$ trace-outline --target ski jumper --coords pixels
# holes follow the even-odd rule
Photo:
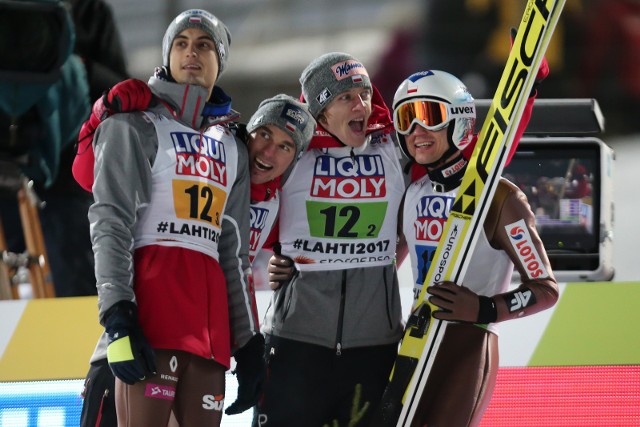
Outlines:
[[[97,128],[94,139],[96,159],[93,192],[95,200],[89,211],[96,266],[100,318],[115,303],[124,299],[138,303],[139,321],[147,339],[156,352],[158,375],[131,386],[116,381],[117,406],[137,408],[122,414],[134,424],[139,423],[136,417],[151,422],[166,423],[171,409],[197,420],[210,419],[212,412],[200,404],[210,393],[215,414],[221,415],[224,395],[224,370],[228,368],[231,350],[242,346],[259,330],[254,300],[247,282],[249,226],[249,183],[246,147],[224,126],[215,125],[202,115],[207,89],[200,87],[177,84],[151,77],[149,87],[161,101],[147,111],[114,115]],[[206,390],[189,385],[196,376],[209,385]],[[95,353],[107,342],[102,339]],[[124,394],[117,390],[122,387],[128,387]]]
[[[395,262],[398,208],[405,186],[388,110],[378,94],[374,92],[373,104],[374,112],[368,122],[368,139],[362,147],[352,148],[344,145],[319,127],[308,149],[298,161],[283,187],[279,225],[279,238],[282,254],[293,259],[297,270],[292,279],[275,291],[261,330],[267,335],[268,377],[253,425],[271,426],[320,425],[333,422],[329,417],[338,417],[341,426],[349,419],[355,393],[373,408],[381,396],[397,351],[397,344],[402,334],[402,318]],[[364,420],[374,409],[364,412]]]
[[[134,300],[138,302],[141,326],[152,347],[185,351],[217,362],[228,367],[231,350],[243,346],[258,330],[257,314],[245,276],[248,267],[249,191],[246,148],[225,126],[213,125],[202,114],[207,89],[168,82],[152,77],[148,83],[154,94],[165,101],[151,107],[149,111],[116,115],[104,121],[98,128],[94,139],[96,158],[93,192],[96,201],[89,211],[94,245],[100,316],[113,304],[121,300]],[[197,271],[199,265],[206,271]]]
[[[528,314],[529,308],[536,305],[535,312],[553,305],[557,297],[557,288],[546,253],[535,227],[535,219],[525,195],[513,184],[503,178],[499,183],[464,279],[459,284],[478,294],[504,300],[497,303],[500,321]],[[431,425],[465,426],[478,424],[489,403],[495,384],[498,367],[498,329],[495,323],[484,325],[453,321],[447,328],[412,425],[418,426]],[[409,248],[415,291],[419,293],[458,189],[438,192],[428,175],[410,184],[406,192],[403,210],[403,232]],[[523,281],[516,291],[508,293],[514,264]],[[521,305],[518,295],[525,296],[528,302]],[[507,307],[508,313],[502,311]]]
[[[176,84],[152,76],[148,85],[160,101],[146,111],[114,115],[98,126],[94,138],[95,161],[93,191],[95,201],[89,212],[95,257],[100,319],[113,304],[123,300],[134,301],[138,304],[139,323],[155,354],[157,375],[131,385],[116,380],[116,404],[119,423],[130,425],[166,425],[171,410],[187,424],[219,423],[224,403],[224,371],[229,368],[231,351],[241,347],[259,331],[254,296],[247,281],[249,226],[249,182],[247,149],[226,126],[216,125],[205,111],[208,92],[204,87]],[[104,337],[93,356],[106,346]]]

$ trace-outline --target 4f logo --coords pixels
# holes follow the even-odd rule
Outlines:
[[[517,291],[505,297],[510,312],[512,313],[525,308],[534,304],[535,304],[536,300],[533,292],[528,289],[521,291]]]
[[[321,105],[322,105],[327,102],[327,101],[331,96],[332,95],[328,88],[325,88],[316,98],[317,102]]]

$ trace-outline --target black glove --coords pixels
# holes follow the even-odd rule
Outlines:
[[[138,323],[137,307],[132,301],[120,301],[112,306],[104,316],[104,324],[109,342],[107,353],[108,363],[115,376],[124,382],[130,385],[156,374],[155,357],[152,349],[147,342]]]
[[[228,415],[239,414],[256,405],[261,393],[262,386],[266,375],[266,366],[264,357],[265,345],[264,337],[259,332],[248,341],[246,345],[236,351],[235,357],[236,363],[236,369],[232,372],[237,376],[238,384],[238,393],[236,401],[231,404],[224,412]]]

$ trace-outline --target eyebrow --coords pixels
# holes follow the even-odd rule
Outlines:
[[[289,140],[286,140],[282,142],[289,147],[295,149],[296,146],[295,143]],[[261,127],[264,131],[268,133],[272,136],[274,134],[266,125]]]
[[[194,40],[201,40],[205,39],[213,42],[215,41],[208,35],[203,35],[198,37]],[[184,35],[180,34],[174,38],[174,42],[177,39],[188,39],[190,38]]]

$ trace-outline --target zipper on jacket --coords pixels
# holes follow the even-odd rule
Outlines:
[[[342,345],[342,337],[344,316],[346,293],[346,283],[347,269],[342,270],[342,275],[341,292],[339,313],[337,329],[336,346],[336,355],[339,356],[341,355]]]

